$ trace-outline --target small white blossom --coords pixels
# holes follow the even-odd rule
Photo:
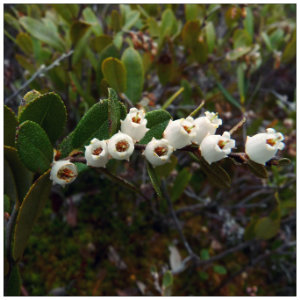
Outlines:
[[[231,148],[235,147],[235,140],[231,139],[230,138],[230,133],[226,131],[225,131],[222,136],[220,135],[207,135],[203,140],[200,146],[200,148],[201,154],[206,161],[210,164],[213,162],[215,162],[227,157],[227,155],[231,153]]]
[[[264,164],[276,155],[278,149],[281,150],[283,149],[285,145],[282,141],[284,140],[284,136],[280,133],[271,128],[267,128],[265,133],[260,133],[250,137],[248,135],[245,146],[245,151],[251,160],[255,162],[260,164]]]
[[[139,141],[144,137],[146,133],[149,129],[146,127],[147,123],[147,119],[145,117],[145,113],[143,110],[139,110],[136,108],[131,108],[129,112],[124,120],[121,120],[121,131],[126,134],[130,136],[131,136],[134,141]]]
[[[173,152],[173,148],[166,139],[162,139],[158,140],[154,138],[152,138],[151,142],[148,143],[145,149],[144,154],[146,158],[154,167],[165,164],[167,162],[168,162],[170,157]]]
[[[187,117],[186,119],[182,118],[174,121],[170,120],[163,134],[163,137],[168,140],[170,144],[175,150],[181,148],[182,148],[192,143],[192,139],[196,136],[196,126],[194,123],[194,119],[191,117]]]
[[[95,138],[91,140],[90,144],[91,145],[85,146],[85,156],[87,163],[88,166],[97,167],[105,167],[109,159],[108,155],[107,142],[102,140],[102,141],[99,140]]]
[[[112,136],[108,142],[108,151],[111,156],[115,159],[120,160],[129,160],[129,158],[133,152],[134,150],[134,143],[132,138],[128,135],[119,131],[119,132]]]
[[[58,161],[54,161],[53,164],[50,174],[50,178],[53,182],[54,183],[62,185],[63,187],[67,184],[72,183],[76,178],[78,174],[77,168],[75,164],[71,163],[70,160],[60,160]]]
[[[192,142],[197,144],[200,145],[203,140],[207,135],[211,135],[215,134],[217,128],[221,125],[222,125],[222,119],[218,118],[218,114],[212,112],[206,111],[204,116],[197,118],[194,120],[194,124],[196,125],[195,129],[196,135],[192,140]]]

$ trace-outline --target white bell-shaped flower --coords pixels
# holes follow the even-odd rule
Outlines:
[[[53,164],[50,174],[50,178],[53,182],[54,183],[59,184],[64,187],[65,185],[73,182],[76,178],[78,174],[77,168],[75,164],[71,163],[70,160],[60,160],[58,161],[54,161]]]
[[[276,155],[277,151],[283,149],[285,145],[282,141],[284,140],[284,136],[280,132],[276,132],[273,128],[268,128],[265,133],[259,133],[251,137],[248,136],[246,142],[245,147],[245,151],[251,160],[255,162],[260,164],[264,164]]]
[[[121,120],[121,132],[122,132],[130,136],[131,136],[134,141],[139,141],[144,137],[146,133],[149,129],[146,127],[147,123],[147,119],[145,118],[145,114],[144,110],[139,110],[136,108],[131,108],[129,112],[124,120]]]
[[[222,119],[218,118],[218,114],[212,112],[206,111],[204,116],[199,117],[194,120],[194,124],[196,125],[195,129],[196,135],[192,140],[192,142],[197,144],[200,145],[203,140],[207,135],[211,135],[215,134],[217,128],[221,125],[222,125]]]
[[[186,146],[192,143],[192,139],[196,136],[196,126],[194,123],[194,119],[191,117],[187,117],[186,119],[182,118],[174,121],[170,120],[163,134],[163,138],[167,139],[169,143],[174,149],[174,150],[185,147]]]
[[[215,162],[227,157],[227,155],[231,153],[231,149],[236,146],[235,145],[235,141],[234,139],[230,139],[230,133],[226,131],[225,131],[222,136],[220,135],[207,135],[203,140],[200,146],[200,149],[202,157],[210,164],[213,162]]]
[[[128,135],[119,131],[119,132],[112,136],[108,142],[108,152],[114,159],[121,160],[129,160],[129,158],[133,152],[134,150],[134,143],[132,138]]]
[[[146,158],[154,167],[165,164],[167,162],[168,162],[170,157],[174,150],[174,148],[169,144],[168,140],[164,139],[160,139],[158,140],[154,138],[152,138],[152,139],[147,145],[143,154],[144,154]]]
[[[109,159],[108,155],[107,142],[103,140],[101,141],[96,138],[95,138],[91,140],[90,145],[86,146],[85,147],[85,156],[87,163],[88,166],[97,167],[105,167]]]

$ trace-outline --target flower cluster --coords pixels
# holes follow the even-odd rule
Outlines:
[[[175,120],[170,120],[160,139],[153,138],[146,146],[143,155],[154,167],[162,165],[168,162],[172,154],[175,150],[183,148],[189,145],[193,144],[198,146],[202,157],[210,164],[218,161],[228,156],[235,147],[235,140],[231,138],[230,132],[226,131],[221,135],[215,134],[218,127],[223,124],[217,113],[206,111],[204,115],[195,119],[191,116]],[[135,148],[135,143],[139,142],[145,135],[149,129],[147,126],[147,121],[144,111],[135,108],[131,108],[125,119],[121,121],[121,130],[108,140],[104,140],[92,139],[89,145],[85,147],[85,159],[88,166],[99,168],[100,167],[105,168],[110,158],[121,160],[129,160]],[[278,149],[281,150],[284,148],[283,137],[282,133],[277,133],[274,129],[268,128],[265,133],[261,133],[257,134],[252,137],[248,137],[245,146],[245,151],[248,157],[253,161],[260,164],[264,164],[276,155]],[[51,179],[56,183],[63,185],[74,181],[78,173],[75,165],[68,160],[54,161],[51,173]]]

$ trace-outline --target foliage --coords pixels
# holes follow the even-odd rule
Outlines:
[[[6,4],[5,9],[5,96],[4,117],[5,269],[5,295],[16,295],[27,290],[30,295],[217,295],[247,295],[247,286],[259,286],[257,295],[295,295],[294,265],[295,213],[295,80],[296,41],[295,4],[238,5],[200,4],[123,4],[119,5],[57,4]],[[167,164],[154,168],[135,152],[129,163],[111,160],[105,170],[89,168],[77,161],[79,175],[75,183],[63,189],[50,185],[49,172],[54,157],[76,159],[93,137],[106,140],[117,132],[130,107],[144,107],[149,130],[137,146],[141,148],[154,137],[160,139],[171,118],[187,117],[205,99],[205,110],[217,111],[223,120],[222,131],[232,129],[245,115],[247,122],[242,129],[234,132],[238,154],[209,165],[194,148],[176,152]],[[265,166],[254,163],[243,155],[245,138],[267,127],[272,127],[284,134],[286,146],[283,155],[290,160],[276,158]],[[262,264],[266,268],[263,273],[257,264]]]

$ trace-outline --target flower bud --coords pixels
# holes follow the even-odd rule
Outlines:
[[[107,142],[102,140],[102,141],[99,140],[95,138],[91,140],[90,145],[86,146],[85,147],[85,156],[87,163],[88,166],[97,167],[105,167],[109,159],[108,156]]]
[[[119,131],[119,132],[112,136],[108,142],[108,151],[111,156],[115,159],[120,160],[129,160],[129,158],[133,152],[134,150],[134,143],[132,138],[128,135]]]
[[[121,120],[121,132],[122,132],[130,136],[135,141],[139,141],[144,137],[146,133],[149,129],[146,127],[147,123],[147,119],[145,117],[145,113],[143,110],[139,110],[136,108],[131,108],[129,112],[124,120]]]
[[[283,149],[285,145],[282,141],[284,140],[284,136],[280,133],[271,128],[267,128],[265,133],[260,133],[250,137],[248,135],[245,146],[245,151],[249,158],[253,161],[260,164],[264,164],[276,155],[278,149],[281,150]]]
[[[211,135],[215,134],[217,128],[221,125],[222,125],[222,119],[218,118],[218,114],[212,112],[206,111],[204,116],[197,118],[194,120],[194,124],[196,125],[195,129],[196,135],[192,140],[192,142],[197,144],[200,145],[203,140],[207,135]]]
[[[173,121],[174,120],[170,120],[168,125],[165,130],[163,134],[163,137],[168,140],[169,144],[174,148],[174,150],[181,148],[182,148],[187,145],[191,144],[192,140],[196,135],[196,126],[194,123],[194,119],[191,117],[189,117],[185,119],[184,118]]]
[[[53,164],[50,174],[50,178],[53,182],[54,183],[62,185],[63,187],[67,184],[72,183],[76,178],[78,174],[77,168],[75,164],[72,163],[68,160],[61,160],[59,161],[54,161]]]
[[[200,146],[200,148],[201,154],[206,161],[210,164],[213,162],[215,162],[227,157],[227,155],[231,153],[231,148],[235,147],[235,140],[231,139],[230,138],[230,133],[226,131],[225,131],[222,136],[220,135],[207,135],[203,140]]]
[[[173,152],[173,148],[166,139],[162,139],[158,140],[154,138],[152,138],[152,139],[147,145],[145,149],[144,154],[146,158],[154,167],[165,164],[167,162],[168,162],[170,157]]]

